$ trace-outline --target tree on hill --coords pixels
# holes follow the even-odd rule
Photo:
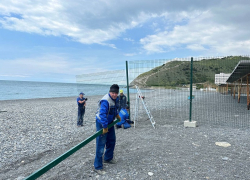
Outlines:
[[[169,86],[173,87],[180,86],[190,83],[190,61],[171,61],[166,63],[140,75],[131,83],[134,84],[138,84],[144,86],[162,86],[166,87]],[[194,61],[193,66],[193,83],[206,83],[204,82],[214,83],[215,78],[215,74],[224,73],[231,73],[240,60],[250,60],[250,57],[234,56],[230,56],[222,58],[205,59],[197,61]]]

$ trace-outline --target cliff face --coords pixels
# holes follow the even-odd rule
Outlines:
[[[159,86],[181,86],[185,84],[189,84],[190,80],[190,61],[171,61],[166,63],[140,75],[130,84],[133,85],[138,85],[142,87]],[[205,59],[198,61],[194,61],[193,66],[193,83],[206,83],[204,82],[214,83],[215,74],[224,73],[231,73],[234,69],[237,64],[240,60],[249,60],[249,57],[233,56],[229,56],[229,57],[209,59]]]

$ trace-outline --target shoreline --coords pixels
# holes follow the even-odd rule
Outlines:
[[[39,100],[43,100],[58,99],[66,99],[66,98],[68,99],[75,98],[75,99],[79,96],[77,95],[75,96],[71,96],[57,97],[53,97],[39,98],[22,99],[14,99],[4,100],[0,100],[0,102],[9,101],[28,101]],[[101,95],[94,95],[86,96],[87,95],[83,96],[88,98],[88,97],[103,96]]]
[[[75,98],[75,99],[80,96],[77,95],[75,96],[70,96],[54,97],[38,98],[22,99],[12,99],[4,100],[0,100],[0,102],[11,101],[26,101],[39,100],[43,100],[58,99],[66,99],[66,98],[68,99]],[[101,97],[105,95],[105,94],[101,95],[84,95],[85,98]],[[130,93],[132,95],[136,93]],[[125,94],[127,97],[126,93]]]
[[[31,100],[42,100],[53,99],[68,98],[73,98],[76,96],[67,96],[69,97],[65,96],[67,97],[52,97],[46,98],[48,97],[44,98],[37,98],[23,99],[12,99],[4,100],[0,100],[0,102],[9,101],[24,101],[28,100],[26,101]]]

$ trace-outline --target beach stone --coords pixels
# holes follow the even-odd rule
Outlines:
[[[226,147],[230,147],[232,145],[230,143],[226,142],[217,142],[215,143],[217,146]]]
[[[244,179],[250,179],[250,173],[245,170],[250,168],[250,146],[249,141],[250,133],[249,129],[243,129],[221,126],[224,122],[218,121],[218,112],[215,110],[221,110],[220,102],[228,99],[222,99],[220,94],[212,94],[203,96],[199,104],[193,104],[195,109],[200,108],[199,111],[194,111],[194,119],[199,118],[200,128],[183,128],[183,119],[189,111],[183,103],[179,103],[181,108],[177,107],[177,102],[171,100],[161,105],[167,105],[159,109],[153,108],[155,104],[149,104],[151,112],[159,128],[153,129],[151,124],[147,117],[145,111],[140,110],[140,119],[136,122],[138,126],[124,130],[119,129],[115,131],[117,140],[115,149],[115,153],[118,163],[114,165],[104,166],[105,171],[108,172],[106,175],[96,178],[97,174],[93,171],[93,167],[95,150],[95,140],[94,140],[49,171],[45,173],[41,179],[65,179],[69,180],[82,179],[173,179],[187,179],[198,180],[203,179],[207,176],[211,179],[231,179],[235,178]],[[51,161],[67,151],[87,138],[95,133],[95,114],[98,100],[100,100],[101,96],[92,97],[93,100],[88,101],[88,108],[85,115],[85,119],[90,123],[82,128],[77,128],[76,124],[77,110],[75,98],[62,98],[29,100],[7,101],[0,102],[0,109],[7,108],[8,113],[0,113],[0,154],[1,158],[0,163],[0,179],[15,179],[24,175],[28,175]],[[238,121],[243,122],[237,125],[249,126],[249,112],[245,110],[245,103],[242,103],[243,107],[241,112],[240,103],[232,108],[230,105],[226,107],[225,113],[244,114]],[[215,142],[220,141],[231,142],[235,144],[229,148],[216,148]],[[168,103],[175,103],[176,108],[173,111],[168,109]],[[158,100],[166,99],[168,91],[162,90],[164,93]],[[211,109],[212,114],[206,117],[204,114],[209,109]],[[210,121],[211,118],[217,122],[216,127],[209,126],[215,121]],[[131,98],[131,104],[135,103],[133,95]],[[229,157],[227,161],[222,160],[225,156]],[[157,98],[153,92],[151,99]],[[149,171],[154,174],[149,177]],[[224,118],[224,113],[219,116]],[[180,96],[184,93],[180,90]],[[179,96],[175,100],[180,101]],[[232,101],[231,97],[225,97]],[[20,109],[24,112],[19,114]],[[236,123],[229,124],[236,126]],[[14,124],[10,125],[11,120]],[[25,111],[21,108],[25,107]]]
[[[153,176],[153,173],[152,172],[148,172],[149,177],[150,176]]]
[[[223,157],[222,160],[227,161],[230,159],[227,157]]]

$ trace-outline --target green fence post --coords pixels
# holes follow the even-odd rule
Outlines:
[[[25,180],[32,180],[36,179],[51,169],[74,153],[93,140],[97,137],[102,134],[103,130],[104,129],[101,129],[93,135],[86,139],[82,142],[72,148],[66,152],[49,163],[40,169],[36,171],[32,174],[24,179]],[[108,129],[109,128],[113,126],[118,122],[121,120],[117,119],[112,123],[108,125]]]
[[[130,106],[130,102],[129,91],[129,84],[128,71],[128,61],[126,61],[126,75],[127,85],[127,89],[128,103],[129,107]],[[129,120],[131,120],[130,115],[130,108],[129,111]]]
[[[193,100],[192,95],[192,85],[193,81],[192,83],[193,77],[193,57],[191,57],[191,63],[190,78],[190,107],[189,118],[189,122],[193,121],[192,120],[192,98]]]

